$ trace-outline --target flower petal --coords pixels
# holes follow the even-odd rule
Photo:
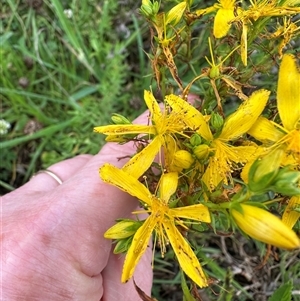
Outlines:
[[[210,223],[212,221],[211,220],[208,208],[205,205],[201,204],[195,204],[197,205],[192,205],[184,207],[179,207],[171,209],[169,209],[170,214],[175,217],[177,217],[195,220],[202,222]]]
[[[144,99],[147,106],[151,114],[151,118],[154,122],[156,125],[158,120],[162,117],[162,113],[160,108],[156,100],[151,91],[144,90]]]
[[[150,167],[153,162],[155,157],[159,151],[161,147],[162,144],[161,139],[163,139],[159,136],[156,136],[149,145],[148,145],[141,151],[132,157],[122,168],[122,170],[134,177],[138,179],[139,177],[143,175],[146,170]]]
[[[220,8],[217,12],[214,21],[213,33],[216,38],[221,38],[227,35],[228,32],[232,24],[229,22],[235,18],[233,8],[231,9]]]
[[[154,215],[150,215],[145,221],[143,225],[138,229],[133,238],[132,244],[129,248],[125,260],[121,280],[124,283],[128,281],[132,276],[137,265],[141,257],[146,250],[152,233],[157,223],[157,220]]]
[[[173,222],[163,223],[164,228],[166,232],[170,242],[177,257],[179,263],[182,269],[186,274],[189,277],[200,287],[204,287],[208,286],[207,279],[197,258],[191,248],[187,242],[176,227]]]
[[[100,176],[102,180],[106,183],[113,185],[145,202],[146,204],[151,205],[152,203],[151,194],[148,189],[135,178],[124,171],[106,162],[100,169]]]
[[[285,134],[274,126],[274,123],[267,119],[268,118],[262,117],[260,116],[254,124],[248,131],[247,133],[252,136],[259,141],[265,144],[269,144],[271,142],[275,143],[276,142],[280,140]]]
[[[293,196],[289,201],[289,202],[283,214],[282,219],[283,223],[289,227],[291,230],[300,217],[300,212],[292,210],[298,206],[299,208],[300,206],[300,196]]]
[[[170,198],[176,191],[178,183],[178,173],[176,172],[169,172],[171,173],[166,173],[161,176],[160,183],[159,187],[160,199],[164,201],[165,204],[167,204]]]
[[[225,140],[231,140],[237,138],[248,131],[250,129],[264,109],[269,97],[270,92],[262,89],[255,92],[245,101],[241,104],[237,111],[232,114],[226,119],[221,133],[219,138]]]
[[[204,117],[199,111],[186,101],[179,97],[173,94],[171,95],[167,95],[165,99],[166,101],[171,107],[174,111],[183,114],[184,121],[188,127],[192,129],[197,131],[203,138],[209,141],[213,139],[212,133],[211,132],[209,126]]]
[[[107,135],[111,135],[130,134],[140,134],[144,133],[151,134],[156,134],[156,130],[154,126],[139,125],[127,124],[125,125],[109,125],[96,127],[94,128],[94,132],[101,133]]]
[[[300,71],[294,56],[290,54],[284,54],[280,67],[279,74],[277,94],[277,102],[279,114],[282,122],[284,126],[287,130],[291,130],[295,128],[297,123],[300,118]]]

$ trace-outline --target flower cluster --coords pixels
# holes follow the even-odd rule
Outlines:
[[[291,54],[283,54],[283,49],[299,28],[287,16],[296,14],[300,10],[298,1],[277,1],[253,0],[248,7],[238,7],[235,0],[220,0],[212,6],[191,11],[192,1],[181,1],[167,13],[159,13],[160,4],[156,1],[142,0],[141,12],[155,29],[157,47],[150,56],[155,80],[163,95],[162,103],[158,102],[151,91],[144,91],[144,99],[149,111],[149,124],[133,124],[126,118],[116,114],[112,119],[114,124],[95,127],[95,132],[105,134],[109,142],[124,143],[134,140],[139,146],[136,153],[121,169],[106,163],[99,169],[102,181],[115,186],[137,198],[140,202],[142,209],[134,213],[149,213],[144,221],[123,219],[105,232],[105,237],[116,241],[115,253],[127,252],[121,282],[125,282],[133,276],[136,265],[147,248],[150,238],[154,233],[154,241],[160,246],[162,257],[166,252],[166,247],[170,244],[184,273],[200,287],[208,287],[209,281],[188,238],[192,229],[191,225],[209,224],[212,229],[217,230],[216,216],[224,216],[231,228],[239,228],[244,234],[264,243],[290,250],[300,247],[300,240],[293,230],[300,215],[300,72],[296,57]],[[237,80],[244,78],[235,68],[221,65],[240,47],[241,62],[246,66],[248,57],[247,44],[257,36],[257,27],[252,24],[262,19],[285,14],[286,30],[263,35],[271,39],[282,35],[284,42],[278,47],[280,62],[275,114],[268,114],[271,92],[264,88],[245,94],[243,87],[254,88]],[[234,25],[240,30],[240,44],[230,51],[220,63],[215,63],[211,38],[208,38],[211,57],[210,68],[205,68],[189,82],[181,81],[175,59],[178,50],[177,43],[181,32],[201,17],[216,12],[213,27],[213,34],[216,39],[226,37]],[[212,101],[203,100],[202,105],[189,101],[189,91],[197,80],[207,78],[215,96]],[[222,101],[233,93],[240,101],[233,112],[224,114]],[[272,203],[279,202],[282,206],[281,218],[269,213],[266,193],[273,193]],[[167,92],[166,69],[179,89],[178,94]]]
[[[100,175],[103,181],[116,186],[140,200],[145,212],[149,212],[149,217],[124,238],[122,233],[134,225],[134,222],[122,221],[106,232],[105,237],[113,239],[131,239],[124,265],[122,281],[126,282],[133,274],[135,266],[146,249],[153,230],[161,248],[162,256],[165,252],[166,245],[170,243],[184,272],[201,287],[207,286],[208,282],[197,258],[192,249],[178,228],[188,229],[188,225],[182,219],[202,223],[210,223],[215,208],[209,197],[211,192],[224,184],[233,183],[233,172],[241,172],[246,164],[250,163],[247,192],[234,201],[222,203],[222,208],[230,209],[234,221],[243,231],[254,238],[283,248],[292,249],[300,246],[299,239],[291,229],[300,215],[292,209],[299,204],[299,173],[290,169],[299,167],[299,131],[297,123],[300,117],[299,110],[292,110],[291,106],[300,108],[300,93],[291,91],[295,87],[299,91],[300,75],[293,56],[285,55],[280,69],[278,91],[278,105],[282,126],[260,116],[267,103],[270,92],[266,90],[257,90],[233,113],[224,120],[203,115],[190,103],[178,96],[172,94],[165,97],[164,107],[162,111],[151,91],[145,91],[144,97],[150,113],[151,125],[118,124],[96,127],[94,131],[108,135],[110,140],[114,137],[122,140],[131,135],[136,135],[129,140],[136,139],[144,142],[145,147],[135,155],[120,169],[106,163],[100,170]],[[290,204],[286,209],[283,222],[265,210],[254,206],[243,204],[251,199],[251,195],[271,190],[292,196]],[[160,176],[157,187],[152,192],[138,180],[151,167],[158,153],[158,158],[156,174]],[[191,197],[200,189],[206,192],[204,200],[200,198],[192,204],[186,204],[180,198],[180,192],[187,183],[193,183],[194,191],[189,192]],[[253,142],[249,143],[242,138],[247,133],[264,143],[259,145]],[[288,170],[280,168],[289,162]],[[236,139],[240,139],[239,145],[235,145]],[[279,164],[270,165],[272,160]],[[177,206],[173,208],[175,199]]]

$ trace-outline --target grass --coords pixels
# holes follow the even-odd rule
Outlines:
[[[138,18],[137,5],[132,1],[128,1],[128,9],[125,13],[118,11],[118,3],[105,1],[98,5],[95,1],[67,2],[63,3],[57,0],[49,1],[9,1],[1,9],[1,96],[1,116],[12,125],[10,132],[2,138],[1,149],[1,159],[3,163],[1,175],[1,193],[12,190],[27,181],[36,170],[46,167],[53,163],[81,153],[96,154],[103,142],[102,138],[92,132],[93,126],[108,123],[113,112],[133,118],[144,109],[140,99],[143,89],[149,86],[149,80],[140,75],[147,74],[142,34],[147,28]],[[129,64],[129,59],[134,56],[140,57],[138,61]],[[66,8],[74,14],[69,19],[65,12]]]
[[[54,163],[76,155],[85,153],[96,154],[103,143],[103,138],[92,131],[94,126],[109,123],[111,114],[118,113],[132,119],[145,109],[142,100],[143,90],[152,84],[148,59],[144,52],[150,49],[149,28],[138,12],[140,3],[132,0],[103,1],[84,0],[80,1],[38,0],[7,0],[0,8],[1,76],[0,80],[1,94],[1,118],[10,123],[11,127],[7,134],[1,136],[1,154],[0,195],[11,191],[25,183],[37,170],[45,168]],[[299,288],[300,269],[299,250],[291,253],[280,251],[280,261],[276,260],[277,250],[269,259],[266,265],[258,269],[265,251],[264,245],[251,242],[241,235],[216,236],[215,234],[203,233],[192,238],[203,247],[198,251],[207,272],[213,283],[211,288],[199,292],[199,300],[244,300],[266,301],[275,290],[290,279],[294,281],[293,301],[300,300]],[[182,300],[181,284],[182,280],[179,267],[173,264],[174,253],[170,250],[162,260],[158,248],[155,258],[155,276],[153,290],[153,296],[161,301]],[[194,50],[199,52],[197,73],[206,62],[203,57],[208,54],[199,41]],[[193,92],[206,91],[206,85],[200,82],[194,88]],[[260,85],[269,87],[270,83],[265,82],[261,74],[257,79]],[[198,41],[207,39],[207,34],[200,33],[204,36]],[[186,70],[184,63],[180,70]],[[187,78],[195,75],[187,73]]]

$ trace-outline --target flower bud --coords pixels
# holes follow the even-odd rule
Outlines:
[[[270,190],[269,188],[277,174],[280,167],[281,159],[284,153],[284,151],[280,149],[276,149],[262,159],[255,161],[250,168],[249,173],[249,189],[254,192],[265,192],[266,190]]]
[[[294,249],[300,247],[300,241],[295,232],[293,231],[279,219],[279,218],[267,211],[258,207],[253,206],[244,204],[239,204],[239,207],[233,207],[231,210],[231,214],[234,220],[240,229],[251,237],[259,241],[276,246],[281,248],[288,249]]]
[[[192,135],[190,139],[190,144],[193,146],[197,146],[201,144],[202,140],[201,136],[198,134],[196,133]]]
[[[173,161],[172,165],[179,168],[184,169],[190,168],[194,161],[194,159],[193,157],[188,151],[184,150],[178,150],[174,155]]]
[[[199,160],[203,160],[207,158],[209,154],[209,146],[205,144],[203,144],[196,146],[193,150],[193,152],[195,155]]]
[[[127,238],[134,235],[142,223],[141,222],[128,219],[126,219],[120,221],[116,224],[110,228],[104,233],[104,237],[108,239],[122,239]]]
[[[289,196],[299,195],[300,193],[300,186],[299,188],[300,180],[300,172],[298,171],[290,170],[288,166],[287,167],[280,169],[273,181],[273,189],[275,192],[283,194]]]
[[[111,116],[111,121],[112,119],[113,123],[118,125],[121,124],[131,124],[131,122],[125,117],[119,114],[115,113]]]
[[[213,112],[211,115],[210,124],[211,122],[212,127],[216,130],[220,130],[222,127],[224,123],[224,119],[223,118],[220,114]]]
[[[155,18],[159,10],[159,6],[160,6],[159,2],[155,1],[154,0],[153,4],[151,0],[142,0],[141,11],[141,12],[145,17],[150,19]]]

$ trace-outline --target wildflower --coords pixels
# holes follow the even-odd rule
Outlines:
[[[144,94],[145,101],[150,111],[150,117],[152,121],[152,125],[146,125],[124,124],[102,126],[93,128],[95,132],[106,134],[109,138],[114,136],[120,139],[120,135],[137,134],[148,134],[149,138],[154,137],[152,141],[141,151],[125,164],[123,168],[127,172],[137,178],[143,174],[150,166],[162,146],[166,147],[171,152],[175,152],[176,144],[174,141],[173,135],[177,133],[182,134],[184,129],[186,128],[185,119],[185,113],[176,111],[168,112],[166,108],[163,113],[153,95],[150,91],[145,91]],[[172,146],[167,146],[172,142]]]
[[[300,126],[299,122],[300,118],[300,71],[294,56],[290,54],[285,54],[280,65],[277,93],[277,106],[282,125],[262,117],[260,117],[250,130],[247,132],[256,139],[266,144],[271,144],[271,148],[284,148],[286,157],[282,157],[280,162],[284,165],[288,162],[286,158],[291,157],[293,164],[298,165],[300,164]]]
[[[212,12],[217,11],[214,21],[213,33],[216,38],[221,38],[225,36],[228,32],[231,26],[231,22],[235,17],[234,13],[235,7],[235,0],[218,0],[218,3],[217,3],[210,7],[204,9],[200,9],[196,11],[196,16],[201,16]]]
[[[252,126],[265,107],[270,92],[266,90],[260,90],[253,93],[248,99],[243,102],[235,113],[226,118],[222,129],[220,133],[217,137],[214,137],[205,118],[200,112],[183,100],[174,95],[166,96],[166,100],[172,108],[178,111],[180,107],[182,111],[186,111],[186,122],[189,127],[205,139],[210,148],[210,155],[209,162],[202,179],[208,188],[212,190],[222,181],[227,184],[227,177],[232,171],[235,166],[240,163],[245,163],[252,158],[255,158],[259,152],[259,148],[255,145],[241,146],[231,146],[228,142],[236,139],[248,131]]]
[[[0,135],[4,135],[7,134],[7,133],[11,126],[10,123],[3,119],[0,119]]]
[[[121,281],[126,283],[132,276],[136,266],[147,247],[151,235],[154,230],[161,247],[162,256],[166,252],[166,244],[170,243],[184,272],[200,287],[204,287],[208,285],[206,278],[199,262],[188,243],[177,228],[177,224],[186,228],[181,218],[189,219],[201,222],[210,222],[210,215],[207,207],[201,204],[175,208],[171,208],[167,205],[171,197],[176,192],[178,181],[178,174],[175,172],[164,174],[160,180],[159,191],[159,196],[154,195],[142,184],[134,177],[119,169],[109,164],[105,164],[100,170],[100,176],[104,182],[111,184],[136,197],[143,203],[149,216],[136,232],[127,253],[124,264]]]
[[[241,230],[247,234],[251,237],[262,242],[286,249],[294,249],[300,247],[300,241],[296,234],[286,225],[277,217],[264,209],[249,205],[243,204],[239,204],[240,208],[235,208],[235,207],[231,209],[231,214],[234,220]]]
[[[71,19],[73,17],[73,13],[72,9],[65,9],[64,12],[65,16],[69,19]]]
[[[265,17],[294,15],[300,12],[300,7],[294,7],[298,3],[293,3],[293,1],[289,1],[281,2],[280,6],[280,1],[272,0],[250,0],[251,5],[248,9],[244,9],[238,8],[237,11],[237,16],[231,20],[231,23],[236,22],[241,22],[242,26],[241,41],[241,57],[243,62],[246,67],[247,63],[247,38],[249,25],[253,25],[252,21],[256,21],[260,18]],[[288,41],[286,39],[286,44]],[[282,45],[280,47],[284,48]]]

